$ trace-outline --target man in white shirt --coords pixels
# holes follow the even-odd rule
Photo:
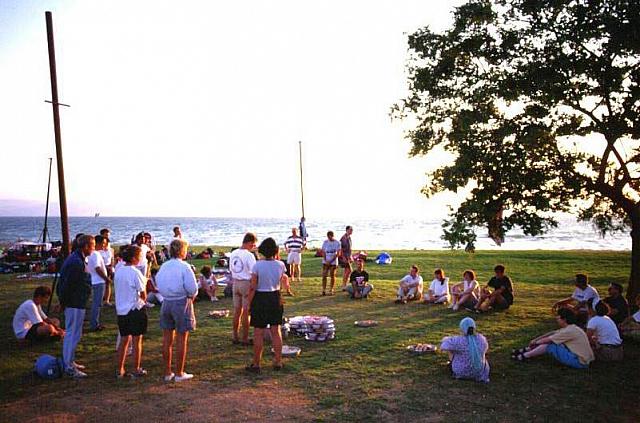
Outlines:
[[[561,300],[555,303],[551,309],[555,312],[560,308],[567,308],[577,313],[579,325],[584,325],[588,317],[588,303],[591,299],[592,302],[600,299],[599,295],[596,289],[591,286],[588,282],[588,276],[585,274],[575,274],[575,287],[574,291],[570,297]]]
[[[48,318],[42,309],[41,305],[48,302],[51,295],[51,288],[44,286],[39,286],[34,290],[33,298],[22,303],[17,309],[13,319],[13,329],[17,339],[32,342],[40,341],[57,337],[63,337],[65,332],[60,326],[60,320],[53,318]]]
[[[401,279],[398,290],[396,303],[401,304],[406,304],[410,300],[418,299],[422,296],[423,288],[423,278],[419,274],[419,269],[417,265],[412,265],[410,269],[410,273]]]
[[[329,295],[334,295],[334,291],[336,272],[338,261],[338,256],[341,250],[341,245],[339,241],[334,239],[334,235],[333,231],[327,231],[327,238],[323,243],[321,251],[322,257],[322,296],[326,295],[327,277],[330,277],[330,288]]]
[[[183,239],[183,235],[179,226],[175,226],[173,229],[174,237],[173,239],[178,239],[182,240]]]
[[[287,252],[287,262],[291,267],[291,279],[296,282],[296,276],[297,274],[297,280],[301,282],[301,252],[304,247],[305,243],[302,237],[298,236],[297,228],[292,228],[292,235],[288,237],[284,244],[285,248]]]
[[[256,262],[256,259],[252,251],[256,249],[257,238],[255,234],[251,233],[246,233],[243,239],[242,246],[236,250],[232,251],[229,257],[229,268],[231,272],[234,310],[232,343],[236,345],[239,344],[246,346],[250,345],[249,336],[249,292],[251,276],[251,271]],[[242,324],[242,338],[240,339],[239,334],[240,324]]]
[[[107,248],[107,240],[98,234],[95,238],[96,245],[95,249],[88,258],[87,268],[91,277],[92,291],[92,303],[90,323],[90,331],[99,331],[105,328],[100,322],[100,314],[104,296],[106,284],[111,284],[112,281],[107,274],[107,270],[101,252]]]

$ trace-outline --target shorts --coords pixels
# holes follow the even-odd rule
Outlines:
[[[251,306],[250,316],[251,314],[250,326],[257,328],[266,328],[267,325],[281,325],[283,322],[283,307],[281,304],[281,300],[280,291],[264,292],[256,291]]]
[[[118,315],[117,320],[120,336],[138,336],[146,334],[147,330],[148,320],[146,309],[145,307],[138,309],[133,309],[126,315]]]
[[[43,325],[42,321],[33,325],[31,327],[27,333],[24,339],[31,341],[29,342],[34,342],[41,341],[45,340],[48,337],[45,335],[41,335],[37,333],[37,329]]]
[[[351,271],[351,262],[347,259],[340,257],[338,261],[340,267],[343,268],[349,268]]]
[[[556,360],[563,364],[573,368],[580,369],[584,369],[588,368],[588,365],[585,365],[580,362],[578,356],[569,350],[565,345],[552,343],[552,344],[547,345],[546,351],[549,355],[553,356]]]
[[[185,298],[180,300],[164,300],[161,307],[159,320],[160,322],[160,327],[164,330],[175,330],[179,333],[189,332],[195,330],[196,326],[196,322],[192,300],[188,298]]]
[[[301,253],[299,252],[295,252],[291,251],[293,252],[289,252],[287,258],[287,263],[290,264],[297,264],[297,265],[301,264]]]
[[[249,305],[248,297],[250,285],[250,280],[238,280],[234,279],[233,282],[232,293],[233,291],[233,304],[235,309],[241,308],[241,307],[246,309]]]

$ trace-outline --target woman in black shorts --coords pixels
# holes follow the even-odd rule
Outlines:
[[[259,245],[258,252],[264,257],[253,266],[250,286],[249,297],[251,324],[254,328],[254,355],[252,364],[246,367],[247,371],[259,373],[263,349],[263,341],[264,331],[268,324],[275,354],[273,365],[274,370],[282,370],[282,341],[280,329],[283,317],[283,306],[280,289],[282,284],[288,287],[288,280],[284,264],[277,258],[279,250],[274,238],[267,238]]]

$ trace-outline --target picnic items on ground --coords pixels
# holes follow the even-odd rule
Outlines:
[[[229,316],[230,312],[227,308],[222,310],[213,310],[208,313],[209,317],[211,317],[215,319],[225,318]]]
[[[301,352],[301,348],[295,346],[283,345],[282,348],[282,356],[291,358],[299,356]],[[271,350],[273,354],[275,352],[273,348]]]
[[[333,320],[327,316],[296,316],[289,319],[290,331],[297,336],[304,336],[306,340],[321,342],[334,339],[335,337],[335,324]]]
[[[437,350],[437,346],[436,346],[432,344],[417,344],[413,345],[410,345],[406,348],[408,352],[412,354],[419,355],[430,353],[435,353]]]
[[[371,327],[376,326],[378,325],[378,321],[372,320],[359,320],[361,321],[356,321],[354,322],[355,326],[362,327]]]

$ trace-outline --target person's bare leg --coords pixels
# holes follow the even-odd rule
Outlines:
[[[274,352],[274,366],[282,366],[282,338],[281,334],[280,325],[272,325],[270,328],[271,335]]]
[[[523,354],[525,358],[531,358],[537,356],[544,355],[546,352],[548,344],[542,344],[528,351]]]
[[[330,284],[331,282],[330,288],[330,292],[333,293],[334,291],[335,284],[336,280],[336,273],[337,269],[335,266],[331,266],[330,269]]]
[[[329,267],[325,265],[323,265],[322,270],[322,289],[323,295],[326,291],[327,279],[327,276],[329,272]]]
[[[188,340],[189,332],[185,332],[183,333],[178,333],[176,338],[178,351],[177,352],[176,375],[179,376],[183,376],[185,372],[184,368],[185,368],[186,359],[188,347]]]
[[[104,303],[108,303],[110,302],[111,292],[111,283],[107,283],[105,287],[105,292],[103,297],[103,301]]]
[[[242,311],[242,315],[241,319],[242,323],[242,342],[248,342],[249,338],[249,337],[250,316],[247,309],[247,306],[243,306]]]
[[[239,330],[240,322],[242,315],[242,308],[241,306],[239,307],[234,307],[233,324],[233,340],[238,342],[239,338]]]
[[[134,350],[134,367],[137,371],[141,368],[142,350],[142,344],[143,336],[141,335],[139,336],[133,336],[132,338]]]
[[[352,271],[351,266],[350,268],[350,263],[347,263],[345,266],[343,274],[342,288],[344,289],[346,287],[347,283],[349,280],[350,275]]]
[[[119,375],[123,375],[126,373],[125,369],[125,365],[126,355],[129,344],[131,338],[130,336],[126,336],[121,338],[122,339],[119,345],[117,356],[117,370]]]
[[[252,363],[254,367],[260,367],[261,360],[263,351],[263,335],[265,329],[261,328],[254,328],[254,342],[253,346],[254,352],[253,359],[253,363]]]
[[[174,338],[174,330],[163,330],[163,357],[165,368],[165,376],[170,376],[172,372],[172,354]]]

